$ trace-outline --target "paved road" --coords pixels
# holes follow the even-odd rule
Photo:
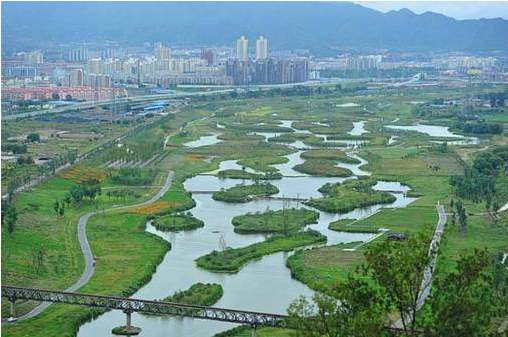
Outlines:
[[[85,259],[85,269],[78,281],[64,291],[74,292],[86,284],[94,274],[94,260],[92,251],[86,236],[86,226],[88,221],[92,216],[97,214],[97,210],[83,215],[79,218],[77,229],[79,243]],[[173,172],[170,171],[162,188],[153,196],[148,200],[144,202],[132,205],[118,206],[110,208],[104,211],[128,209],[130,208],[146,206],[158,200],[167,192],[171,185],[173,178]],[[22,316],[20,316],[18,320],[28,319],[36,316],[45,310],[51,303],[49,302],[43,302],[36,307],[31,311]]]
[[[432,255],[432,259],[425,268],[424,275],[420,289],[417,302],[417,311],[421,308],[426,300],[430,294],[431,285],[436,264],[439,246],[442,236],[447,219],[444,207],[438,202],[437,206],[436,206],[439,217],[434,234],[434,235],[429,248],[429,256]],[[400,320],[394,323],[394,328],[403,328],[402,320]],[[405,318],[406,324],[412,321],[413,317],[411,315]]]

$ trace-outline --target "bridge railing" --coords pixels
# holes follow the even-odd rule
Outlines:
[[[256,326],[279,326],[283,325],[286,316],[282,315],[240,310],[182,304],[169,302],[144,300],[112,296],[96,295],[72,292],[57,291],[2,285],[1,288],[1,296],[12,302],[19,300],[32,300],[42,302],[48,302],[77,305],[115,310],[121,310],[125,312],[137,312],[152,315],[169,315],[228,322]]]

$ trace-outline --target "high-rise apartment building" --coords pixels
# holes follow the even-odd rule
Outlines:
[[[74,69],[70,71],[69,86],[72,87],[79,87],[84,85],[84,77],[83,70],[81,69]]]
[[[261,36],[256,40],[256,59],[259,60],[263,60],[267,58],[268,47],[267,44],[267,39]]]
[[[89,56],[89,52],[87,48],[77,48],[71,50],[65,55],[65,59],[68,61],[73,62],[77,62],[84,61],[88,60]]]
[[[42,52],[38,50],[36,50],[34,51],[25,53],[24,58],[25,63],[31,65],[36,65],[43,64],[44,60],[44,58]]]
[[[244,62],[248,61],[248,39],[247,39],[243,36],[238,40],[237,41],[237,59],[240,61]]]
[[[170,69],[171,59],[171,49],[168,47],[164,47],[161,43],[157,43],[155,46],[155,55],[157,60],[158,70],[168,70]]]
[[[90,59],[88,62],[88,72],[92,74],[102,74],[103,72],[103,60],[99,58],[93,58],[95,59]]]

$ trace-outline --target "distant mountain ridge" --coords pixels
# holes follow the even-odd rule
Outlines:
[[[310,49],[313,53],[332,54],[334,49],[377,49],[381,48],[397,51],[508,51],[508,21],[503,19],[458,20],[439,14],[428,12],[418,15],[406,9],[384,13],[349,2],[114,2],[2,2],[2,49],[13,50],[45,43],[84,42],[111,40],[134,43],[162,41],[171,45],[190,46],[215,45],[233,45],[237,38],[244,34],[252,40],[261,34],[269,39],[269,48],[286,49]]]

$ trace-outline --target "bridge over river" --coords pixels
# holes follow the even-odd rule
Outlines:
[[[126,324],[124,328],[125,330],[141,329],[131,326],[131,314],[134,312],[143,313],[149,315],[167,315],[185,317],[234,323],[246,325],[253,327],[253,336],[256,336],[256,328],[262,326],[268,326],[275,327],[283,325],[286,316],[282,315],[258,312],[202,306],[191,305],[159,301],[137,299],[113,296],[98,295],[72,292],[47,290],[6,285],[1,285],[1,297],[8,299],[11,304],[11,317],[17,317],[16,300],[32,300],[42,302],[76,305],[99,308],[110,310],[122,310],[126,315]]]

